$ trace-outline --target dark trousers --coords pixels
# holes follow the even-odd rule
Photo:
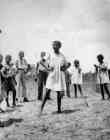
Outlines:
[[[43,102],[42,101],[41,111],[43,111],[44,105],[45,105],[47,100],[48,100],[48,98],[50,95],[51,90],[47,89]],[[57,102],[58,112],[61,112],[61,101],[62,97],[59,91],[57,93]]]
[[[77,89],[79,89],[81,95],[83,95],[82,90],[82,88],[80,84],[74,84],[74,86],[75,98],[77,98]]]
[[[71,97],[70,94],[70,82],[66,82],[66,91],[67,97]]]
[[[38,100],[42,100],[43,96],[43,89],[46,83],[47,77],[48,76],[46,72],[40,71],[39,70],[38,83]]]
[[[105,83],[106,84],[100,84],[101,93],[102,97],[102,99],[105,99],[104,94],[104,89],[105,91],[108,96],[109,99],[110,97],[110,93],[108,87],[109,86]]]
[[[15,85],[12,85],[9,87],[8,88],[6,91],[7,95],[6,100],[7,106],[9,106],[9,92],[11,91],[13,95],[13,105],[16,105],[16,90],[14,86]]]

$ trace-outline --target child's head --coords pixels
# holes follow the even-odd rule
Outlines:
[[[60,49],[62,45],[60,41],[53,41],[53,46],[54,52],[58,54]]]
[[[74,65],[75,67],[79,67],[80,65],[80,64],[79,60],[74,60]]]
[[[10,64],[11,60],[12,60],[12,56],[10,55],[6,55],[5,60],[6,64]]]
[[[0,54],[0,63],[4,62],[3,61],[3,56],[4,55]]]
[[[41,54],[41,59],[44,59],[45,61],[46,56],[46,52],[42,51]]]
[[[19,53],[19,57],[21,60],[24,56],[24,53],[25,52],[21,51]]]
[[[104,59],[104,56],[102,54],[98,54],[100,55],[97,55],[97,59],[99,63],[102,63]]]

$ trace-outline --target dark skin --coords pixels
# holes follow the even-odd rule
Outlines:
[[[6,57],[5,60],[6,64],[9,65],[10,65],[12,58],[10,57]],[[2,73],[4,77],[8,78],[9,76],[10,78],[10,74],[6,75],[8,74],[5,75],[5,73]]]
[[[81,72],[80,64],[78,63],[74,63],[75,67],[78,68],[79,72],[80,74]]]
[[[60,46],[54,45],[53,44],[54,53],[58,55],[60,54]],[[69,63],[65,66],[62,66],[61,69],[61,71],[66,71],[71,65],[71,63]]]
[[[24,52],[20,52],[19,57],[21,61],[24,57]]]
[[[57,91],[57,99],[58,111],[56,112],[61,113],[61,103],[62,95],[62,91]],[[41,110],[40,114],[42,112],[47,100],[48,100],[48,95],[50,94],[51,90],[49,89],[47,89],[44,99],[41,106]],[[54,53],[57,55],[61,54],[60,53],[60,46],[58,46],[55,44],[53,44]],[[66,68],[61,67],[61,70],[64,71],[70,66],[70,62],[67,66],[64,67]],[[52,71],[54,68],[51,68]]]
[[[97,59],[99,63],[99,64],[103,64],[104,62],[102,58],[97,58]],[[96,72],[98,72],[98,68],[100,68],[99,66],[95,65],[93,66],[96,68]],[[105,68],[101,68],[102,72],[103,71],[107,71],[107,70],[106,66]]]

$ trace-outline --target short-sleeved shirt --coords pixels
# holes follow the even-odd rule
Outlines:
[[[19,69],[26,70],[28,66],[27,63],[26,59],[21,59],[23,60],[18,59],[16,62],[16,67]]]

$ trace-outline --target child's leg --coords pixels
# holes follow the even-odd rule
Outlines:
[[[23,76],[21,80],[22,86],[22,95],[23,99],[26,99],[27,101],[27,92],[26,81],[24,75],[21,76]]]
[[[38,100],[42,100],[43,96],[43,83],[44,77],[43,72],[39,72],[38,87]]]
[[[41,107],[41,112],[42,112],[45,104],[48,99],[49,96],[51,91],[50,89],[47,89],[46,93],[43,100]]]
[[[100,84],[101,93],[103,101],[105,99],[104,94],[104,85],[102,84]]]
[[[74,86],[75,98],[77,98],[77,84],[74,84]]]
[[[66,93],[67,91],[67,97],[71,97],[70,94],[70,83],[68,81],[66,84],[67,88],[66,86],[67,90]]]
[[[110,99],[110,94],[107,84],[104,84],[104,88],[107,94],[109,99]]]
[[[1,108],[1,104],[3,101],[3,96],[1,92],[0,97],[0,112],[4,112],[5,111]]]
[[[10,106],[9,103],[9,99],[8,101],[9,95],[10,90],[7,90],[6,93],[7,94],[6,101],[8,107]]]
[[[13,97],[13,106],[17,105],[16,104],[16,91],[15,87],[12,87]]]
[[[83,96],[82,87],[79,83],[78,86],[78,88],[80,92],[81,96]]]
[[[58,109],[58,113],[61,113],[61,100],[62,96],[61,96],[60,92],[57,92],[57,103]]]

